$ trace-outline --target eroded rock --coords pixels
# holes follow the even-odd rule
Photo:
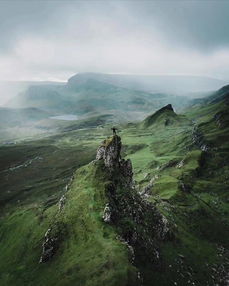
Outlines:
[[[59,201],[59,211],[61,211],[63,209],[66,199],[65,195],[62,195],[62,196]]]
[[[39,263],[42,263],[47,261],[54,255],[56,248],[57,237],[53,237],[51,233],[52,229],[50,227],[46,232],[44,237],[44,241],[42,245],[42,255],[41,255]]]
[[[110,205],[107,203],[104,209],[103,216],[103,221],[107,223],[110,223],[111,221],[111,217],[112,213]]]
[[[105,173],[107,169],[107,178],[109,181],[105,187],[105,191],[108,201],[104,208],[102,219],[105,222],[111,223],[117,229],[121,242],[126,245],[130,254],[130,262],[135,264],[135,260],[147,259],[151,265],[158,266],[161,258],[159,243],[164,240],[171,239],[171,231],[169,222],[158,210],[155,205],[147,200],[145,196],[151,189],[156,178],[152,178],[148,186],[143,190],[142,195],[137,191],[134,184],[132,163],[130,159],[126,160],[120,157],[122,145],[120,136],[115,135],[103,141],[97,151],[96,160],[104,160]]]
[[[54,222],[51,227],[49,227],[44,236],[44,241],[42,245],[42,253],[40,258],[39,263],[44,263],[50,260],[56,252],[62,240],[66,233],[66,227],[63,223],[59,222]]]
[[[104,160],[104,164],[106,168],[107,167],[111,174],[117,171],[119,172],[120,176],[120,181],[124,186],[129,187],[133,187],[134,184],[133,179],[133,173],[131,160],[127,159],[127,160],[122,159],[120,153],[121,155],[121,151],[122,145],[120,136],[116,135],[113,136],[108,138],[102,142],[100,146],[97,150],[96,160]]]

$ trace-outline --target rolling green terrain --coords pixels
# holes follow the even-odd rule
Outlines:
[[[205,99],[196,101],[182,115],[176,114],[171,105],[166,106],[137,123],[119,124],[118,133],[122,141],[121,157],[132,161],[134,185],[129,184],[118,166],[111,172],[102,160],[95,160],[96,150],[104,139],[111,135],[111,124],[107,118],[101,121],[97,116],[85,121],[64,124],[51,136],[22,140],[12,145],[0,145],[0,176],[1,184],[0,201],[1,207],[0,230],[1,253],[0,260],[0,284],[5,286],[16,285],[110,286],[196,285],[203,286],[228,285],[229,277],[228,273],[229,261],[228,243],[229,231],[228,225],[229,211],[228,185],[229,181],[229,90],[227,86]],[[102,143],[101,148],[117,147],[114,135]],[[104,219],[109,205],[116,214],[115,219]],[[42,244],[51,249],[48,256],[42,258]]]

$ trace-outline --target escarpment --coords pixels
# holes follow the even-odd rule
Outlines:
[[[116,181],[118,180],[121,184],[126,186],[127,187],[133,187],[133,173],[131,160],[127,159],[127,160],[121,158],[121,152],[122,144],[121,139],[122,138],[117,135],[115,135],[109,138],[108,138],[102,142],[97,151],[96,160],[103,160],[105,166],[107,171],[108,171],[111,176],[112,181]]]
[[[114,135],[114,136],[105,140],[98,149],[96,159],[104,164],[104,171],[108,173],[109,181],[105,186],[105,191],[108,201],[104,208],[103,218],[104,222],[114,226],[119,235],[121,240],[125,242],[131,251],[131,255],[133,263],[139,269],[141,276],[145,277],[144,269],[141,269],[143,264],[144,263],[148,264],[148,267],[159,267],[160,263],[160,243],[164,240],[173,238],[172,232],[168,221],[157,209],[155,205],[144,199],[135,189],[133,181],[133,173],[131,160],[122,159],[120,155],[122,145],[120,136]]]

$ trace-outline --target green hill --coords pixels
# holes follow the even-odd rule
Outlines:
[[[229,85],[227,85],[214,92],[211,92],[209,96],[202,98],[195,99],[191,102],[193,106],[200,104],[198,105],[200,105],[212,103],[216,103],[221,101],[223,100],[227,100],[228,102],[229,92]]]
[[[177,124],[187,123],[188,120],[183,116],[182,115],[178,115],[175,113],[171,104],[169,104],[157,111],[153,114],[147,117],[140,125],[141,126],[144,128],[148,128],[152,126],[153,125],[157,125],[157,127],[172,125]]]
[[[0,147],[1,212],[0,235],[1,248],[0,269],[0,284],[8,286],[13,285],[58,285],[62,286],[78,285],[86,286],[107,285],[140,286],[195,285],[199,286],[218,285],[227,285],[229,260],[228,243],[229,228],[228,221],[229,216],[228,193],[229,152],[228,97],[219,92],[213,100],[208,98],[207,102],[189,107],[182,115],[175,113],[171,105],[167,105],[148,117],[140,123],[122,124],[118,126],[118,135],[111,136],[111,122],[105,122],[98,128],[77,129],[74,125],[70,129],[46,138]],[[170,119],[169,125],[164,123]]]

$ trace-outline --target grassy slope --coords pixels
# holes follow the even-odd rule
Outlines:
[[[127,249],[120,241],[116,239],[116,234],[112,228],[102,222],[102,215],[106,199],[104,193],[104,185],[106,178],[102,181],[103,176],[93,164],[91,164],[78,170],[75,174],[75,179],[71,186],[70,190],[67,194],[67,200],[63,211],[59,212],[57,204],[45,209],[34,205],[29,209],[25,207],[17,208],[16,212],[10,214],[1,229],[2,234],[7,233],[7,235],[1,237],[3,247],[1,257],[1,285],[45,285],[71,285],[77,281],[77,285],[126,285],[130,275],[134,275],[135,271],[134,267],[128,261]],[[63,235],[63,241],[60,246],[60,251],[53,257],[52,261],[44,264],[38,264],[39,258],[41,254],[41,245],[44,234],[49,226],[53,226],[57,221],[64,230]]]
[[[123,131],[123,140],[128,147],[125,155],[132,160],[135,171],[135,177],[140,188],[146,186],[153,177],[155,180],[148,199],[156,203],[158,207],[170,221],[177,225],[176,242],[164,244],[163,252],[164,268],[162,273],[158,272],[152,275],[156,280],[158,285],[172,285],[176,283],[183,285],[194,283],[198,285],[215,285],[217,278],[226,274],[219,267],[228,263],[228,254],[221,254],[222,247],[228,247],[228,226],[227,222],[229,214],[228,195],[228,162],[229,152],[228,138],[229,130],[227,124],[220,128],[213,119],[215,114],[221,110],[228,110],[225,103],[193,108],[187,114],[190,120],[195,120],[198,127],[203,135],[205,140],[211,147],[213,151],[204,152],[192,143],[193,124],[186,119],[182,122],[175,122],[170,126],[164,126],[165,119],[169,116],[167,110],[158,121],[145,129],[142,123],[139,128],[133,127]],[[186,186],[186,191],[182,190],[181,185],[183,181]],[[139,151],[133,153],[132,149]],[[223,120],[227,120],[226,114]]]
[[[109,127],[103,129],[81,130],[73,131],[66,134],[53,136],[45,139],[0,148],[0,155],[2,164],[0,173],[1,181],[1,214],[0,239],[3,246],[1,254],[0,265],[1,273],[0,277],[1,285],[64,285],[72,285],[76,280],[78,285],[127,285],[127,281],[131,281],[131,277],[135,277],[135,268],[129,263],[127,247],[116,238],[117,235],[111,227],[105,225],[101,219],[105,203],[104,189],[105,177],[102,181],[103,174],[96,172],[96,168],[92,165],[81,168],[75,175],[75,179],[69,192],[64,212],[59,215],[57,203],[61,196],[66,191],[65,187],[76,170],[94,159],[96,148],[109,131]],[[67,233],[61,248],[61,252],[50,264],[38,264],[44,235],[50,225],[57,221],[67,225]]]
[[[66,206],[60,215],[55,204],[63,192],[64,187],[75,169],[88,163],[94,156],[97,145],[109,132],[108,128],[74,131],[59,135],[27,145],[23,144],[1,148],[1,158],[4,163],[2,171],[21,164],[37,156],[45,157],[43,161],[38,160],[26,167],[0,173],[2,183],[1,198],[5,207],[2,209],[0,235],[2,248],[0,261],[1,285],[74,285],[127,285],[135,275],[135,268],[130,264],[126,247],[117,240],[115,230],[101,222],[102,211],[105,205],[104,186],[106,178],[92,163],[78,170],[70,190],[67,194]],[[154,203],[175,227],[175,240],[162,244],[161,263],[159,269],[150,269],[144,285],[211,285],[216,285],[219,276],[224,277],[222,268],[228,260],[226,250],[228,233],[226,220],[229,214],[227,187],[228,183],[228,126],[220,128],[212,119],[215,113],[226,108],[224,103],[203,107],[195,107],[187,113],[189,120],[182,118],[169,126],[164,125],[167,114],[156,123],[144,129],[141,125],[130,125],[122,128],[121,134],[124,145],[123,155],[133,160],[136,183],[140,188],[145,187],[154,176],[155,181],[148,199]],[[44,234],[51,223],[61,221],[65,230],[63,242],[53,260],[44,264],[38,264]],[[192,143],[193,124],[191,120],[195,120],[205,139],[212,147],[214,151],[204,152]],[[181,188],[181,182],[185,183],[186,191]]]

